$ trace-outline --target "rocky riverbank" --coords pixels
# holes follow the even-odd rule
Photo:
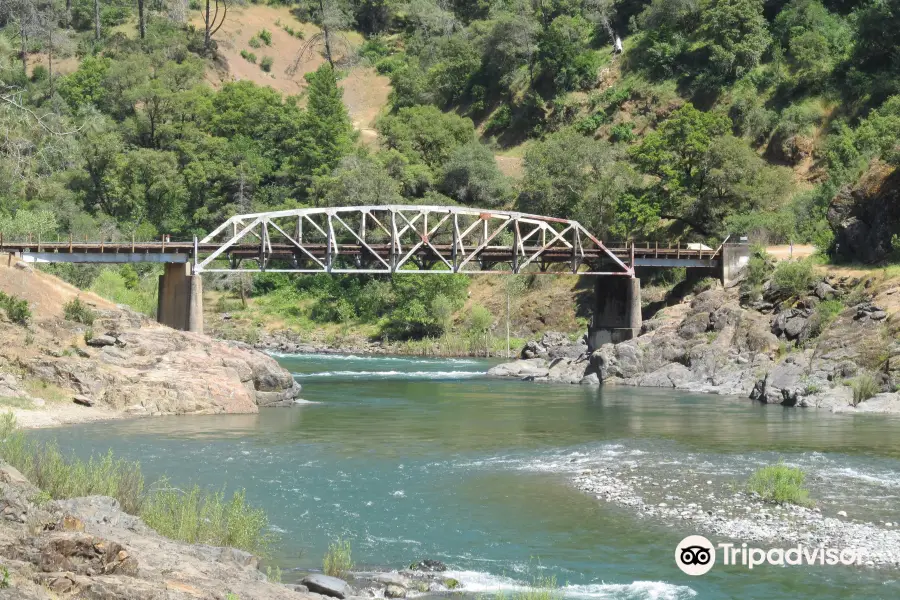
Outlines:
[[[259,568],[259,558],[240,550],[177,542],[158,535],[139,518],[123,512],[114,498],[96,496],[57,501],[49,500],[16,469],[0,460],[0,600],[52,600],[62,597],[126,600],[306,600],[352,599],[364,597],[400,598],[427,592],[446,592],[458,586],[457,581],[445,575],[445,565],[435,561],[423,561],[401,571],[355,574],[352,586],[343,580],[314,573],[304,577],[299,584],[284,584],[270,580]]]
[[[10,267],[0,262],[0,290],[28,302],[32,315],[27,324],[14,323],[0,312],[0,407],[15,411],[22,426],[43,426],[110,418],[180,414],[250,413],[267,406],[291,405],[300,393],[300,385],[274,359],[240,342],[227,342],[196,334],[172,330],[126,308],[112,304],[92,294],[83,292],[49,275],[40,273],[21,263]],[[66,319],[63,306],[78,297],[92,313],[87,323]]]
[[[865,277],[822,275],[798,295],[790,297],[770,281],[764,285],[762,296],[754,298],[737,286],[727,289],[717,288],[691,294],[645,321],[640,337],[617,344],[606,344],[590,354],[584,341],[573,344],[561,335],[548,335],[525,346],[520,360],[492,368],[489,375],[541,382],[628,385],[738,395],[766,403],[805,407],[822,407],[838,412],[900,412],[900,396],[895,391],[900,378],[900,351],[895,314],[900,308],[900,281],[878,274]],[[872,380],[876,395],[854,406],[851,382],[863,375]],[[837,307],[837,314],[829,315],[824,309]]]

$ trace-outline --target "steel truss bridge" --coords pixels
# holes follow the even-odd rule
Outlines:
[[[213,272],[347,273],[369,274],[404,273],[560,273],[634,277],[635,267],[685,267],[712,268],[722,265],[722,245],[713,250],[696,245],[661,246],[657,244],[603,243],[576,221],[508,211],[442,206],[376,206],[309,208],[233,216],[202,239],[178,242],[168,241],[119,243],[64,240],[49,242],[39,240],[17,241],[0,240],[0,251],[20,254],[25,260],[44,262],[126,263],[135,262],[192,263],[194,273]]]

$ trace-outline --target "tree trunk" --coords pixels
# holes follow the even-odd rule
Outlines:
[[[140,38],[144,40],[146,31],[145,22],[145,0],[138,0],[138,8],[139,26],[139,30]]]
[[[95,40],[99,42],[101,35],[100,7],[100,0],[94,0],[94,6],[95,28]]]
[[[48,27],[48,70],[50,97],[52,99],[54,92],[53,69],[53,29],[56,24],[52,19]]]
[[[324,0],[319,0],[320,9],[320,13],[322,20],[322,28],[324,36],[324,41],[326,57],[327,60],[332,69],[334,69],[334,64],[332,56],[330,41],[329,29],[326,21],[324,5]]]
[[[27,37],[25,24],[24,17],[20,22],[20,30],[21,52],[20,51],[23,73],[27,78]]]
[[[207,51],[209,49],[211,40],[211,13],[210,0],[206,0],[205,7],[205,12],[204,16],[205,22],[204,47]]]
[[[71,24],[71,0],[66,0],[66,9],[65,7],[66,13],[65,18],[66,24],[66,28],[70,30]]]

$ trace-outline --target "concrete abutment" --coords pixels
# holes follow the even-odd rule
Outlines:
[[[632,339],[640,334],[642,323],[641,287],[639,278],[615,276],[597,277],[595,285],[594,312],[588,334],[588,342],[589,350],[594,350],[605,344],[622,342]]]
[[[200,274],[192,274],[190,263],[166,263],[164,274],[160,276],[159,281],[157,321],[162,324],[178,330],[203,333],[203,319],[202,280]]]

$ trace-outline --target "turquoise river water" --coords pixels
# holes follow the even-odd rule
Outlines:
[[[761,406],[744,399],[633,389],[548,385],[485,378],[489,362],[477,360],[303,355],[277,357],[303,383],[305,403],[292,408],[263,410],[259,415],[160,418],[84,425],[36,433],[84,456],[111,448],[120,456],[140,460],[149,478],[166,473],[177,485],[192,482],[226,489],[245,488],[250,501],[265,508],[281,540],[275,559],[285,570],[285,581],[319,565],[329,541],[339,536],[351,540],[358,569],[397,569],[429,557],[447,563],[470,596],[517,589],[538,577],[555,575],[566,597],[628,600],[653,599],[900,598],[900,573],[854,567],[760,567],[754,570],[718,566],[702,577],[688,577],[675,567],[675,545],[693,530],[668,528],[625,509],[605,504],[571,486],[570,478],[587,464],[628,465],[650,475],[689,467],[719,481],[744,479],[758,464],[782,459],[809,472],[811,495],[833,509],[841,507],[860,519],[900,519],[900,417],[837,416],[822,412]]]

